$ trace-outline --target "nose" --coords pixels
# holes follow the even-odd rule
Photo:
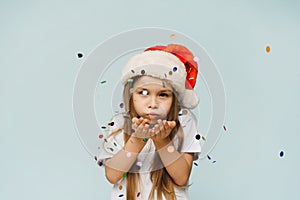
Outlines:
[[[156,96],[151,96],[149,97],[148,108],[149,108],[153,109],[158,107],[158,103],[157,98]]]

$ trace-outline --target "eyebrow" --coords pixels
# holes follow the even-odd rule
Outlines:
[[[172,94],[172,90],[165,89],[163,90],[159,90],[159,92],[171,92]],[[137,90],[148,90],[150,89],[139,87],[138,86]]]

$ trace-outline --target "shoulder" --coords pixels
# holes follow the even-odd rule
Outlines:
[[[117,131],[118,129],[122,129],[124,126],[124,115],[126,114],[122,113],[121,113],[114,115],[111,120],[109,130],[110,133]]]
[[[183,129],[184,128],[188,126],[196,126],[197,124],[197,120],[194,114],[188,109],[182,109],[181,111],[180,109],[179,116],[179,121]]]

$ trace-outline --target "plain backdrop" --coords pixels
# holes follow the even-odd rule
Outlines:
[[[291,0],[217,1],[142,0],[80,1],[37,1],[33,0],[23,1],[2,1],[0,3],[0,194],[0,200],[35,199],[54,200],[92,200],[109,199],[111,186],[105,179],[103,170],[96,165],[94,160],[83,147],[76,132],[72,108],[72,93],[76,76],[85,57],[99,44],[113,35],[126,30],[144,27],[159,27],[173,29],[187,34],[204,46],[218,67],[223,78],[227,99],[225,124],[228,131],[223,131],[220,140],[210,155],[212,160],[206,159],[200,160],[198,167],[194,165],[192,177],[193,184],[190,188],[191,199],[199,199],[262,200],[266,199],[279,200],[299,199],[300,159],[297,155],[300,151],[299,139],[300,119],[300,63],[299,59],[300,45],[300,2]],[[83,58],[77,58],[77,52],[83,52]],[[265,46],[270,46],[271,50],[268,54]],[[284,156],[280,157],[280,151],[284,151]]]

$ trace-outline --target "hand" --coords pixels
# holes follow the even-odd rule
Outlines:
[[[170,140],[169,136],[172,130],[176,125],[176,122],[174,121],[169,121],[163,120],[163,121],[159,119],[157,122],[157,124],[150,130],[150,134],[153,135],[151,138],[156,146],[159,148],[163,145],[163,146],[168,144],[170,141]]]
[[[150,134],[149,121],[148,119],[144,119],[143,117],[138,118],[134,117],[132,120],[132,128],[134,131],[132,135],[138,138],[147,138],[151,136]]]

